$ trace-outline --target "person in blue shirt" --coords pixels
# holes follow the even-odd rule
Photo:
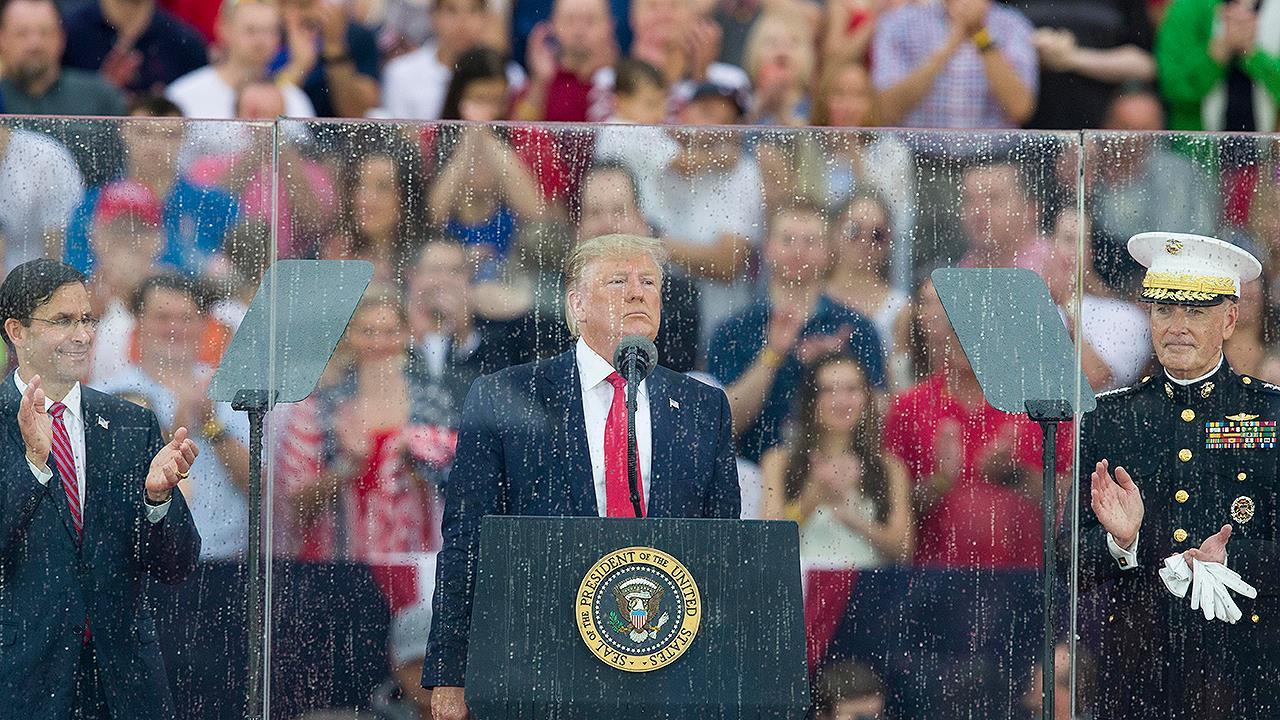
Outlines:
[[[147,187],[161,199],[164,245],[159,262],[187,274],[198,273],[209,256],[220,248],[224,237],[240,214],[239,204],[235,197],[224,189],[198,185],[176,171],[176,163],[185,128],[182,123],[126,122],[119,126],[126,150],[125,170],[120,180],[133,180]],[[83,272],[91,275],[95,260],[89,239],[93,220],[101,202],[103,186],[89,188],[68,221],[63,261]],[[164,101],[137,102],[134,116],[147,116]],[[168,115],[177,116],[176,107],[172,107]]]
[[[865,369],[868,381],[877,388],[883,387],[885,379],[882,343],[870,320],[824,295],[824,281],[834,258],[825,217],[817,205],[795,204],[779,208],[772,216],[761,252],[767,276],[767,295],[721,323],[713,335],[708,354],[708,371],[725,385],[730,402],[739,454],[757,463],[764,452],[782,441],[785,421],[807,364],[828,352],[845,348]]]

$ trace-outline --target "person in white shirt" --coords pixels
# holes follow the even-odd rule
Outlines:
[[[5,568],[0,600],[6,614],[0,661],[0,691],[5,717],[108,718],[123,720],[176,716],[146,591],[149,582],[179,583],[194,570],[201,540],[178,485],[189,474],[199,450],[181,427],[166,444],[153,413],[79,383],[87,371],[97,323],[82,273],[63,263],[41,257],[14,268],[0,285],[0,318],[4,343],[18,359],[18,369],[0,384],[0,405],[6,427],[0,435],[5,510],[0,516],[0,560]]]
[[[71,153],[61,143],[45,134],[0,127],[0,248],[3,252],[6,268],[11,269],[24,262],[50,254],[61,255],[66,226],[69,217],[83,196],[82,176]]]
[[[147,398],[147,407],[154,412],[167,432],[184,425],[207,451],[207,457],[180,486],[202,537],[201,559],[226,559],[240,556],[247,546],[249,459],[247,447],[249,431],[246,415],[234,412],[228,403],[213,403],[206,393],[214,369],[197,361],[204,316],[193,282],[182,276],[161,274],[146,279],[135,292],[131,309],[136,318],[139,359],[102,384],[103,392]]]
[[[634,421],[638,475],[633,486],[628,479],[625,379],[612,365],[616,349],[625,336],[640,335],[653,341],[661,318],[662,269],[666,254],[661,240],[630,235],[606,235],[578,243],[566,264],[565,301],[567,326],[578,339],[575,347],[551,359],[512,367],[476,380],[464,406],[455,459],[445,491],[444,542],[438,557],[432,630],[425,657],[422,686],[432,688],[432,708],[437,720],[463,720],[468,715],[465,703],[466,660],[480,523],[485,515],[696,517],[739,518],[740,492],[734,459],[729,405],[725,393],[659,365],[635,387],[638,398]]]
[[[430,120],[439,120],[456,61],[466,51],[484,42],[486,12],[485,0],[432,0],[431,21],[435,31],[435,39],[426,43],[416,50],[391,60],[384,69],[382,95],[384,106],[377,114],[388,118]],[[526,76],[517,64],[507,63],[508,87],[513,94],[525,85]]]
[[[181,108],[184,117],[206,119],[234,119],[238,89],[248,83],[267,77],[269,65],[277,51],[282,24],[279,10],[272,3],[225,3],[217,23],[218,36],[224,52],[222,60],[184,75],[168,86],[165,96]],[[293,117],[315,117],[314,108],[304,92],[295,85],[283,85],[286,115]]]
[[[236,2],[223,4],[216,29],[224,53],[220,61],[183,75],[168,86],[164,95],[180,108],[184,117],[203,119],[236,119],[239,93],[245,86],[269,77],[269,66],[277,51],[282,27],[279,8],[269,3]],[[187,160],[204,155],[235,152],[249,145],[250,138],[244,127],[237,125],[201,123],[193,126],[188,133],[188,142],[181,155]],[[284,99],[284,116],[297,118],[315,118],[315,109],[303,89],[286,82],[280,86]]]

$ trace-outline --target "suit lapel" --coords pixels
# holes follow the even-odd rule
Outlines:
[[[17,414],[21,401],[14,379],[14,373],[5,376],[0,395],[0,403],[7,418],[6,422],[11,440],[20,451],[26,447],[17,420]],[[62,487],[60,471],[51,452],[47,464],[54,476],[49,480],[50,497],[54,508],[61,520],[68,538],[73,544],[77,540],[65,492]]]
[[[105,430],[98,424],[99,408],[97,399],[89,389],[81,385],[81,409],[83,417],[85,441],[85,499],[83,511],[83,536],[87,540],[96,535],[98,519],[105,516],[103,505],[108,494],[105,487],[106,475],[102,469],[109,467],[111,463],[111,446]]]
[[[646,510],[648,516],[662,517],[670,512],[673,483],[677,481],[673,476],[675,446],[673,429],[679,419],[678,412],[671,404],[671,387],[661,368],[656,368],[646,381],[649,399],[651,435],[651,460],[650,477],[644,479],[649,486]]]
[[[548,415],[553,425],[564,428],[558,444],[563,450],[561,475],[569,487],[570,514],[584,516],[597,516],[594,482],[587,441],[580,382],[573,348],[545,363],[538,376],[539,389],[547,404]]]

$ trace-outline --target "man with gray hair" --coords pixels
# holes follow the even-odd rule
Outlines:
[[[438,556],[433,618],[421,685],[432,688],[432,710],[435,720],[460,720],[467,716],[463,693],[480,524],[485,515],[633,517],[627,476],[625,382],[611,364],[620,339],[635,334],[654,340],[660,324],[664,247],[658,239],[616,233],[579,242],[566,262],[565,319],[576,341],[573,348],[549,360],[519,365],[482,377],[473,384],[465,402],[454,465],[444,491],[443,544]],[[738,518],[741,510],[729,404],[724,392],[658,365],[637,388],[636,433],[642,517]]]

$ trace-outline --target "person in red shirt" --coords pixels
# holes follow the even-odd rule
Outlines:
[[[614,20],[606,0],[555,0],[550,21],[541,23],[530,34],[526,56],[531,82],[518,100],[513,113],[516,120],[583,122],[588,120],[588,110],[604,90],[597,76],[599,71],[612,65],[618,54],[613,32]]]
[[[885,420],[884,441],[886,449],[898,456],[906,465],[913,484],[919,528],[914,563],[931,567],[1003,569],[1032,569],[1041,567],[1042,520],[1041,509],[1041,429],[1023,415],[1006,414],[988,404],[949,324],[932,283],[925,282],[918,296],[917,311],[931,373],[922,381],[893,398]],[[1066,478],[1072,453],[1070,425],[1059,424],[1056,472]]]

